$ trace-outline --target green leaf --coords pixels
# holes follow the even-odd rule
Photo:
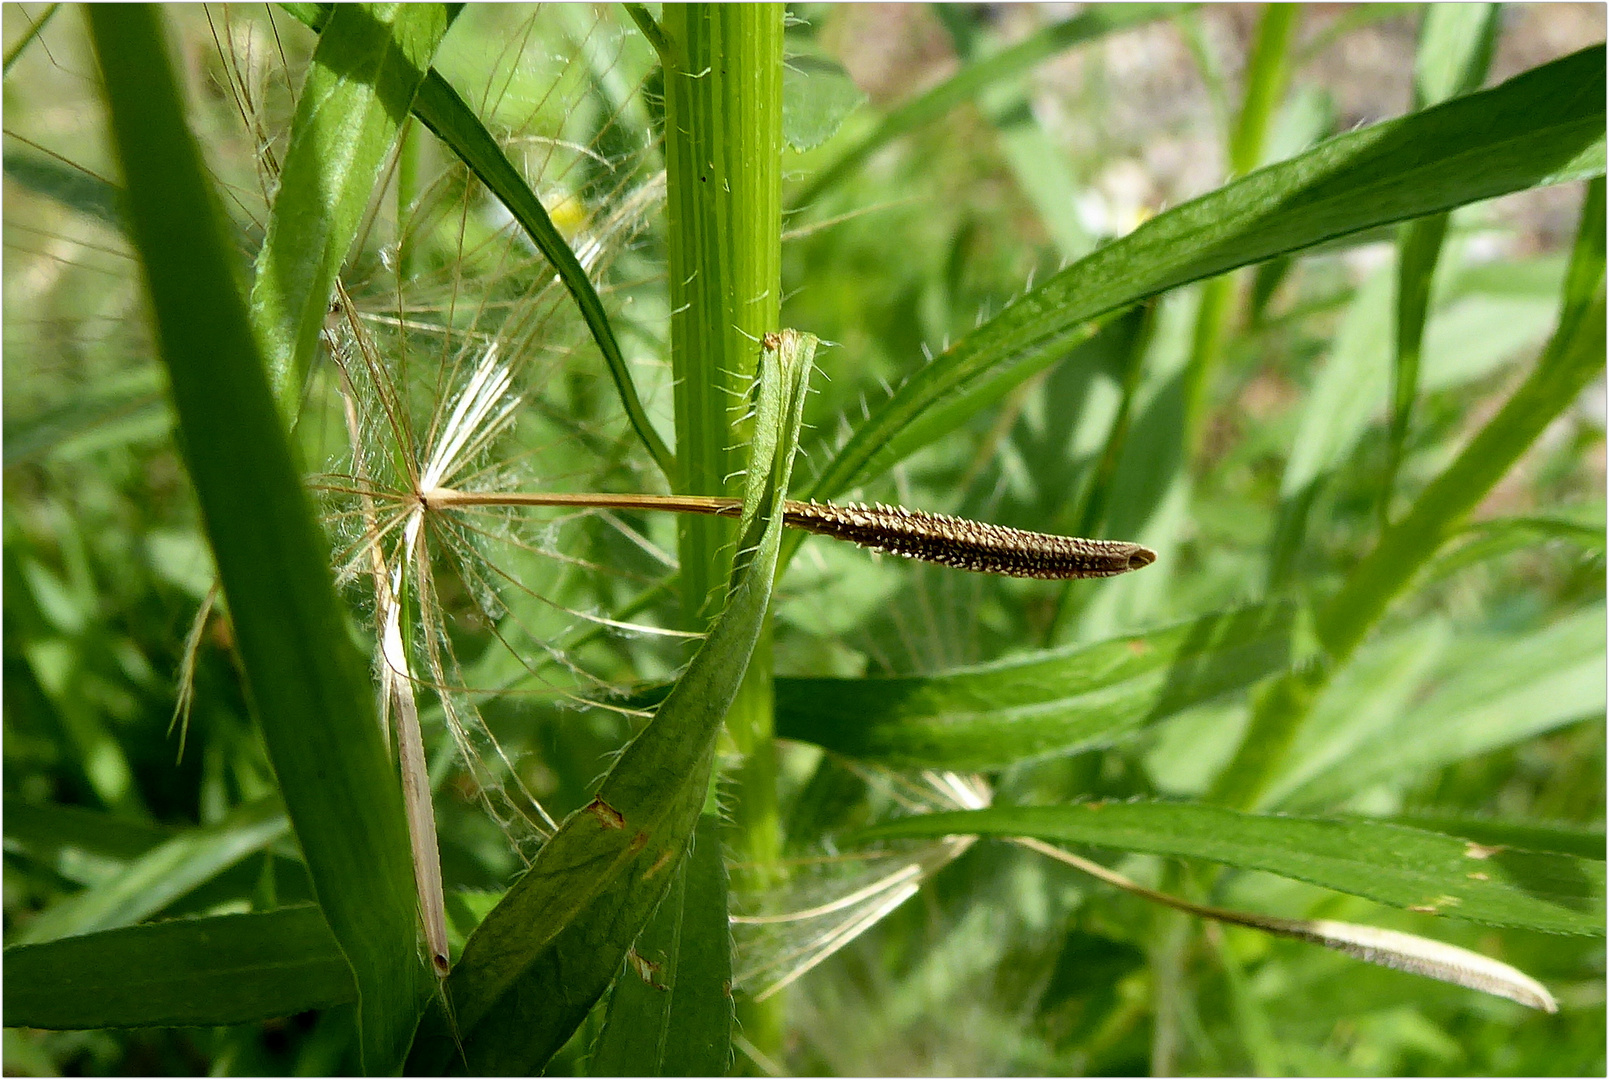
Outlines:
[[[1601,177],[1590,184],[1557,330],[1533,372],[1442,474],[1429,485],[1402,520],[1387,531],[1373,551],[1351,572],[1341,590],[1320,613],[1318,627],[1323,644],[1334,656],[1347,656],[1394,598],[1553,419],[1570,404],[1603,367],[1605,339],[1604,260],[1604,186]]]
[[[124,233],[125,225],[119,201],[122,193],[112,183],[81,168],[51,157],[16,149],[9,149],[5,152],[3,166],[6,176],[27,189],[46,196],[120,233]]]
[[[294,418],[339,270],[357,236],[365,212],[449,20],[443,4],[376,5],[336,4],[321,34],[300,94],[264,244],[259,254],[251,296],[254,322],[286,417]]]
[[[1345,756],[1304,782],[1281,801],[1288,805],[1306,807],[1331,805],[1383,781],[1421,776],[1449,764],[1519,742],[1583,718],[1602,715],[1607,704],[1602,666],[1606,648],[1604,607],[1592,606],[1541,630],[1460,642],[1444,665],[1446,673],[1433,682],[1434,689],[1369,738],[1364,739]]]
[[[748,666],[768,606],[782,527],[782,512],[816,339],[784,330],[780,348],[764,352],[740,538],[727,607],[649,725],[624,750],[591,802],[565,820],[527,871],[473,933],[443,990],[451,1014],[435,1006],[426,1012],[407,1065],[411,1073],[497,1074],[536,1071],[566,1042],[620,970],[629,949],[668,890],[708,794],[715,738]]]
[[[92,396],[88,394],[37,415],[6,422],[2,457],[6,467],[28,460],[46,457],[65,445],[92,433],[103,432],[110,426],[125,420],[161,420],[166,418],[167,409],[160,372],[155,367],[136,370],[125,376],[103,382]]]
[[[1293,739],[1282,769],[1252,808],[1265,810],[1280,807],[1295,789],[1355,754],[1360,745],[1390,729],[1401,727],[1422,689],[1444,663],[1453,632],[1445,619],[1426,617],[1401,632],[1382,637],[1365,645],[1326,685]]]
[[[18,798],[6,797],[3,806],[4,837],[7,851],[21,853],[74,881],[100,880],[174,836],[171,829],[79,806],[31,803]],[[86,875],[85,862],[95,868]]]
[[[1440,475],[1420,495],[1409,512],[1383,534],[1375,548],[1353,568],[1336,594],[1320,609],[1316,623],[1320,644],[1337,666],[1346,662],[1395,600],[1511,466],[1602,369],[1605,347],[1605,183],[1601,176],[1588,184],[1576,240],[1565,282],[1558,327],[1533,372]],[[1282,765],[1292,740],[1330,674],[1314,667],[1277,680],[1259,699],[1239,749],[1213,787],[1213,800],[1237,806],[1255,806]]]
[[[996,82],[1022,74],[1047,59],[1079,43],[1181,10],[1183,5],[1165,4],[1102,5],[1079,15],[1041,29],[1023,41],[985,60],[967,64],[957,75],[910,100],[886,116],[879,125],[816,176],[790,205],[805,208],[815,203],[824,192],[851,173],[880,148],[896,138],[938,118]]]
[[[132,239],[142,259],[185,452],[230,609],[251,702],[323,911],[361,989],[360,1034],[367,1069],[390,1071],[402,1057],[426,977],[417,953],[412,873],[399,784],[380,733],[364,662],[352,644],[331,580],[329,550],[315,523],[242,299],[221,215],[185,118],[159,25],[151,9],[130,5],[91,8],[88,16],[111,111],[111,125],[124,174]]]
[[[958,835],[1023,836],[1159,855],[1204,859],[1244,869],[1265,871],[1403,908],[1489,924],[1571,934],[1603,933],[1604,864],[1545,853],[1497,851],[1458,838],[1376,821],[1255,815],[1208,805],[1154,802],[1092,803],[1064,806],[1020,806],[914,816],[865,830],[855,838],[861,840]]]
[[[534,193],[475,114],[445,79],[433,70],[427,76],[414,103],[415,115],[451,148],[511,213],[552,266],[577,304],[599,348],[626,413],[635,431],[667,478],[675,475],[673,456],[646,413],[602,303],[588,275]]]
[[[1563,542],[1578,550],[1582,557],[1602,562],[1605,557],[1606,540],[1601,504],[1597,509],[1598,524],[1586,524],[1580,521],[1551,516],[1521,516],[1491,519],[1471,524],[1459,534],[1463,542],[1446,550],[1425,571],[1427,581],[1446,576],[1482,561],[1538,547],[1551,542]]]
[[[157,913],[181,896],[288,833],[289,824],[278,798],[271,798],[236,810],[216,826],[187,830],[150,849],[117,874],[67,898],[29,921],[15,939],[19,943],[34,943],[133,924]]]
[[[1604,54],[1599,46],[1522,74],[1497,88],[1332,139],[1301,156],[1269,167],[1169,211],[1054,276],[915,373],[840,448],[809,493],[825,499],[879,475],[898,460],[885,449],[890,439],[918,416],[1007,367],[1031,368],[1047,349],[1060,348],[1090,320],[1181,285],[1351,233],[1535,186],[1601,174],[1604,160]]]
[[[4,1025],[61,1030],[153,1026],[211,1026],[256,1021],[356,1001],[350,970],[316,905],[307,905],[260,913],[182,920],[108,931],[37,945],[13,946],[5,950]]]
[[[1496,41],[1500,10],[1499,4],[1458,3],[1426,6],[1415,63],[1415,93],[1419,103],[1434,104],[1476,90],[1484,80]]]
[[[1605,861],[1606,840],[1604,831],[1553,826],[1452,814],[1416,813],[1393,816],[1390,820],[1394,823],[1472,840],[1487,846],[1502,846],[1525,850],[1569,855],[1591,860]]]
[[[1434,277],[1450,219],[1445,211],[1407,223],[1399,235],[1392,404],[1387,463],[1380,498],[1381,523],[1390,521],[1391,500],[1419,388],[1421,350]],[[1416,59],[1415,102],[1421,108],[1475,90],[1484,80],[1494,48],[1499,21],[1497,4],[1459,4],[1432,5],[1426,9]]]
[[[635,944],[631,961],[617,980],[610,999],[607,1020],[586,1070],[592,1076],[725,1076],[731,1063],[732,973],[727,898],[727,872],[721,848],[719,819],[706,813],[700,819],[688,858],[683,861],[671,890]]]
[[[1209,616],[1151,632],[930,676],[872,679],[777,678],[778,735],[816,744],[845,755],[908,768],[989,769],[1109,743],[1145,725],[1254,682],[1289,665],[1295,607],[1272,605]]]
[[[1271,585],[1278,586],[1288,579],[1296,557],[1305,545],[1308,514],[1321,485],[1349,455],[1384,401],[1386,378],[1384,362],[1390,350],[1392,275],[1384,268],[1370,276],[1356,294],[1334,338],[1333,347],[1306,399],[1281,482],[1280,500],[1269,559]]]
[[[835,134],[845,117],[866,100],[866,96],[853,82],[839,63],[827,57],[815,55],[797,55],[788,57],[783,75],[783,138],[796,151],[809,150],[825,142]]]

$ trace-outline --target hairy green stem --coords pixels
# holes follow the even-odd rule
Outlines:
[[[778,329],[780,299],[783,6],[779,5],[665,5],[659,45],[665,72],[666,143],[672,355],[676,420],[676,490],[684,495],[737,495],[740,448],[748,439],[747,397],[764,335]],[[736,771],[730,840],[737,860],[754,867],[763,880],[780,857],[781,837],[776,795],[769,631],[763,633],[725,724],[743,761]],[[680,521],[679,547],[684,617],[689,629],[701,629],[721,608],[719,588],[733,556],[733,527],[722,519],[699,517]],[[769,1055],[780,1047],[780,1015],[772,1004],[739,1014],[747,1037]]]

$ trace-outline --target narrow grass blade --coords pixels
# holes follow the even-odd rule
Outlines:
[[[1394,722],[1280,799],[1283,805],[1299,808],[1331,806],[1382,782],[1402,782],[1468,758],[1508,746],[1586,718],[1603,716],[1607,704],[1603,674],[1605,649],[1605,608],[1596,604],[1541,630],[1459,642],[1440,677]]]
[[[3,464],[8,468],[23,461],[42,459],[80,438],[104,431],[121,421],[137,422],[145,418],[156,420],[166,412],[167,406],[159,370],[148,368],[119,379],[109,381],[98,392],[34,416],[8,422],[4,433]]]
[[[1023,41],[990,58],[966,65],[958,74],[892,111],[878,126],[819,173],[791,203],[792,207],[808,207],[888,142],[944,115],[956,106],[971,99],[991,84],[1022,74],[1047,59],[1079,43],[1180,11],[1185,5],[1169,4],[1106,5],[1041,29]]]
[[[1603,523],[1593,525],[1559,517],[1543,516],[1522,516],[1492,519],[1470,524],[1459,537],[1463,542],[1446,550],[1425,571],[1427,580],[1444,577],[1481,562],[1553,542],[1561,542],[1579,553],[1581,558],[1604,562],[1606,549],[1606,538]]]
[[[360,1034],[367,1069],[387,1072],[400,1061],[425,977],[416,952],[416,921],[400,788],[380,736],[365,668],[350,639],[330,578],[328,549],[314,521],[237,285],[238,277],[218,206],[184,116],[159,24],[152,10],[134,5],[91,7],[88,17],[110,104],[112,130],[123,169],[131,232],[141,257],[183,437],[183,448],[226,594],[253,706],[322,908],[361,989]]]
[[[1385,532],[1378,544],[1351,572],[1336,594],[1318,611],[1317,628],[1321,644],[1335,664],[1345,663],[1394,601],[1483,498],[1554,419],[1569,406],[1603,368],[1605,347],[1605,185],[1601,176],[1588,184],[1575,247],[1565,282],[1558,327],[1533,372],[1447,468],[1425,489],[1407,515]],[[1213,801],[1245,807],[1257,805],[1283,762],[1292,740],[1329,677],[1327,670],[1314,668],[1279,679],[1259,699],[1238,751],[1213,786]],[[1475,95],[1442,107],[1451,109],[1485,95]]]
[[[1059,348],[1091,319],[1187,283],[1346,235],[1522,189],[1598,175],[1604,169],[1604,55],[1594,47],[1518,76],[1496,88],[1329,140],[1305,154],[1265,169],[1165,213],[1056,275],[913,374],[852,436],[821,473],[809,495],[825,499],[881,474],[898,460],[885,449],[890,439],[918,416],[1009,366],[1031,365],[1048,349]]]
[[[6,176],[27,189],[46,196],[120,233],[125,231],[125,223],[119,205],[120,193],[115,185],[80,168],[42,154],[11,148],[4,153],[4,171]]]
[[[733,1022],[731,945],[727,914],[727,874],[720,841],[720,823],[714,815],[704,813],[700,819],[689,854],[678,871],[678,879],[634,947],[625,971],[617,979],[609,1004],[608,1017],[586,1071],[593,1076],[725,1076],[731,1063],[731,1035]]]
[[[427,1011],[408,1063],[409,1072],[491,1074],[537,1071],[565,1043],[619,972],[634,941],[668,890],[706,800],[716,735],[741,683],[767,610],[782,528],[782,511],[815,339],[784,330],[784,343],[763,359],[737,562],[727,607],[648,727],[626,747],[589,804],[566,819],[526,873],[474,932],[444,989],[445,1006]]]
[[[173,921],[101,932],[38,945],[19,945],[5,949],[4,1026],[59,1029],[160,1026],[212,1026],[256,1021],[356,1001],[351,971],[316,905],[305,905],[261,913]]]
[[[1387,605],[1545,428],[1603,368],[1605,345],[1604,251],[1604,185],[1601,178],[1591,183],[1557,332],[1529,378],[1441,475],[1422,493],[1406,516],[1383,535],[1375,549],[1353,571],[1340,591],[1320,613],[1319,630],[1324,643],[1333,655],[1346,656],[1384,611]]]
[[[1392,405],[1386,469],[1381,491],[1380,514],[1382,523],[1389,522],[1392,496],[1418,390],[1421,353],[1433,279],[1450,219],[1445,211],[1406,224],[1399,236]],[[1497,4],[1451,4],[1430,6],[1425,10],[1416,62],[1416,102],[1421,108],[1475,90],[1485,78],[1495,43],[1499,21]]]
[[[259,254],[251,297],[254,319],[285,417],[294,418],[338,272],[356,238],[364,214],[437,47],[450,22],[443,4],[375,5],[336,5],[320,38],[300,94],[264,244]]]
[[[538,199],[474,113],[445,79],[433,70],[427,76],[413,105],[416,114],[477,176],[514,217],[551,265],[579,308],[600,350],[630,423],[666,478],[676,476],[673,456],[647,415],[605,310],[591,280]]]
[[[1560,855],[1492,848],[1460,838],[1375,821],[1255,815],[1201,804],[1134,802],[1005,807],[912,816],[862,831],[856,840],[957,835],[1019,836],[1176,857],[1204,859],[1243,869],[1265,871],[1410,910],[1489,924],[1569,934],[1604,933],[1604,864]]]
[[[1387,379],[1382,364],[1390,349],[1391,275],[1382,269],[1369,277],[1357,291],[1334,338],[1330,352],[1304,402],[1302,414],[1286,463],[1268,561],[1270,586],[1277,588],[1287,583],[1294,574],[1297,557],[1305,545],[1307,525],[1312,505],[1324,482],[1342,465],[1377,414]]]
[[[1421,936],[1369,926],[1324,919],[1291,919],[1199,904],[1141,886],[1099,864],[1029,837],[1013,838],[1015,843],[1077,868],[1134,895],[1204,919],[1259,930],[1266,933],[1331,948],[1364,961],[1503,997],[1549,1013],[1557,1012],[1557,1002],[1544,986],[1514,967],[1478,953]],[[1245,991],[1237,986],[1231,990],[1239,998]],[[1270,1068],[1262,1071],[1275,1076],[1280,1070]],[[1225,963],[1234,964],[1233,957],[1224,956]],[[1237,1007],[1244,1010],[1248,1003],[1244,1001]]]
[[[778,735],[814,743],[844,755],[905,768],[986,769],[1109,743],[1156,720],[1257,681],[1289,666],[1295,607],[1272,605],[1213,615],[1152,632],[931,676],[873,679],[779,678],[776,683]]]
[[[1244,76],[1244,95],[1228,140],[1227,155],[1232,176],[1245,176],[1260,164],[1275,108],[1285,95],[1290,71],[1289,54],[1302,9],[1295,4],[1269,3],[1262,8]],[[1184,421],[1178,436],[1182,443],[1179,465],[1187,469],[1200,452],[1210,390],[1220,366],[1226,334],[1238,298],[1234,279],[1223,275],[1201,286],[1189,361],[1183,379]]]
[[[91,877],[101,878],[152,850],[173,836],[172,829],[83,807],[59,804],[42,805],[7,796],[0,814],[4,824],[4,838],[7,852],[19,854],[53,869],[71,880],[85,881],[83,869],[73,870],[69,863],[90,863],[107,871]]]
[[[56,904],[28,922],[14,940],[18,943],[33,943],[130,925],[156,914],[173,901],[289,833],[289,823],[277,798],[240,808],[218,825],[181,832],[138,857],[119,873]]]

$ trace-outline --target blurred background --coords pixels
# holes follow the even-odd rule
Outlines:
[[[141,919],[270,907],[309,897],[293,843],[282,829],[183,883],[154,883],[109,916],[76,900],[185,827],[232,835],[273,807],[273,779],[246,706],[225,611],[198,617],[213,578],[111,188],[115,176],[80,14],[32,2],[4,5],[4,913],[7,944]],[[1176,378],[1190,351],[1201,288],[1160,298],[1137,364],[1103,335],[855,496],[1063,533],[1085,518],[1119,401],[1132,405],[1128,446],[1103,480],[1105,535],[1149,543],[1164,557],[1142,575],[1076,586],[980,578],[810,540],[794,559],[774,605],[778,675],[880,675],[938,671],[1155,626],[1261,599],[1331,589],[1377,537],[1391,357],[1395,229],[1238,274],[1198,446],[1180,454]],[[1562,1004],[1555,1016],[1239,929],[1198,928],[1159,991],[1157,910],[1019,849],[981,843],[933,876],[927,888],[788,989],[783,1068],[805,1074],[1601,1075],[1605,1067],[1603,943],[1434,920],[1262,874],[1232,874],[1215,900],[1271,914],[1344,919],[1424,933],[1504,959],[1548,984]],[[827,339],[807,417],[808,475],[866,405],[1027,287],[1161,211],[1220,186],[1261,5],[1205,5],[1067,49],[890,142],[819,192],[811,182],[902,102],[1082,8],[1078,5],[794,4],[788,44],[832,122],[787,155],[784,323]],[[1289,811],[1482,816],[1601,832],[1604,816],[1604,389],[1601,379],[1490,494],[1476,520],[1544,517],[1576,529],[1475,531],[1455,544],[1329,690],[1274,802]],[[468,7],[436,62],[499,135],[598,280],[656,422],[671,431],[653,55],[617,7]],[[673,521],[582,514],[470,545],[522,590],[489,612],[468,569],[441,575],[449,632],[486,721],[530,790],[558,814],[576,808],[637,720],[618,705],[686,660],[686,645],[640,634],[595,633],[573,613],[615,615],[664,572]],[[408,213],[383,202],[345,281],[378,341],[488,336],[517,356],[528,410],[504,467],[512,484],[650,491],[656,477],[627,430],[584,326],[496,205],[420,131],[410,149],[420,179]],[[1427,329],[1420,401],[1397,481],[1398,513],[1523,379],[1552,330],[1583,189],[1575,183],[1497,199],[1454,212]],[[264,7],[185,7],[167,11],[201,137],[249,266],[311,33]],[[1301,7],[1264,163],[1410,109],[1423,6],[1320,4]],[[232,1029],[3,1033],[6,1074],[322,1074],[353,1067],[342,1021],[309,1014]],[[1186,712],[1116,747],[1008,769],[990,778],[1003,802],[1199,795],[1232,752],[1248,717],[1245,694]],[[460,940],[518,869],[517,845],[484,814],[436,716],[427,718],[454,932]],[[899,778],[822,766],[819,749],[784,744],[785,810],[811,785],[837,783],[833,822],[794,821],[789,852],[811,867],[835,855],[828,829],[873,819],[895,799]],[[1604,39],[1605,9],[1597,4],[1505,5],[1486,86]],[[848,894],[875,871],[846,859],[746,903],[778,911]],[[299,436],[314,484],[349,452],[343,427],[303,420]],[[801,949],[798,939],[739,936],[752,968]],[[450,389],[421,372],[410,406],[426,416]],[[1117,868],[1152,885],[1169,872],[1161,860],[1130,855]],[[630,618],[672,627],[674,602],[650,601]],[[1160,1037],[1153,1004],[1171,994],[1175,1028]],[[540,643],[538,658],[509,659],[509,638]],[[554,1068],[584,1067],[584,1036]],[[189,687],[188,721],[175,725],[180,686]]]

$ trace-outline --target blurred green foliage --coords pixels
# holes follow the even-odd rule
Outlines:
[[[1146,541],[1163,559],[1129,578],[1067,584],[983,578],[808,540],[777,584],[774,651],[779,680],[913,676],[1103,643],[1262,602],[1327,598],[1530,373],[1555,328],[1584,185],[1575,182],[1454,209],[1431,276],[1412,410],[1392,429],[1398,233],[1382,229],[1159,296],[975,409],[961,425],[850,494],[1013,525]],[[198,624],[183,749],[173,720],[188,636],[214,578],[113,186],[117,175],[81,18],[64,9],[10,62],[5,79],[4,644],[5,943],[158,919],[276,910],[313,897],[297,845],[273,815],[278,786],[248,702],[226,609]],[[774,1062],[789,1072],[871,1074],[1602,1074],[1605,1054],[1603,943],[1416,914],[1262,873],[1096,851],[1132,879],[1230,908],[1406,929],[1500,958],[1544,982],[1561,1003],[1557,1016],[1246,930],[1189,922],[1017,847],[980,841],[930,875],[920,892],[783,992],[787,1032]],[[920,87],[994,55],[1052,21],[1042,9],[963,5],[884,12],[814,3],[791,8],[789,93],[811,130],[786,157],[783,323],[823,338],[796,490],[891,390],[1034,283],[1226,177],[1260,8],[1193,9],[1094,39],[993,83],[882,147],[799,208],[796,196]],[[1535,441],[1344,667],[1329,673],[1258,804],[1263,809],[1390,818],[1480,840],[1493,825],[1547,826],[1601,843],[1604,812],[1604,391],[1601,377]],[[660,490],[588,329],[545,261],[443,147],[416,130],[342,277],[384,353],[405,359],[400,430],[422,439],[454,390],[452,359],[492,340],[519,364],[520,417],[485,474],[509,486],[608,491]],[[557,818],[581,806],[639,719],[639,696],[687,663],[688,644],[586,619],[676,627],[675,523],[649,514],[505,520],[460,535],[436,582],[463,686],[527,787]],[[467,7],[434,62],[499,139],[594,279],[650,419],[671,436],[659,73],[652,50],[620,9]],[[199,137],[242,248],[241,280],[263,239],[272,175],[315,36],[279,11],[165,10]],[[358,1068],[349,1004],[234,1027],[4,1032],[10,1073],[346,1073]],[[1257,698],[1262,668],[1102,744],[991,770],[997,803],[1204,797],[1236,752]],[[1384,47],[1411,65],[1423,11],[1395,4],[1378,11],[1299,12],[1259,160],[1266,164],[1427,99],[1372,87],[1357,57]],[[785,740],[779,786],[795,877],[765,895],[734,894],[734,911],[784,911],[838,900],[888,868],[843,858],[834,838],[897,811],[911,779]],[[521,844],[486,814],[436,705],[424,716],[455,952],[522,867]],[[315,485],[351,468],[335,373],[316,361],[294,437]],[[1530,36],[1548,8],[1498,11],[1491,85],[1543,60]],[[1216,289],[1224,318],[1193,431],[1183,390]],[[754,934],[739,926],[738,976],[805,945],[811,932]],[[372,595],[361,575],[343,582],[355,639],[372,648]],[[339,562],[360,554],[361,530],[338,495],[326,503]],[[549,1069],[584,1071],[600,1009]],[[8,5],[3,40],[20,43],[46,5]],[[377,476],[406,455],[375,423]],[[836,54],[870,99],[861,105],[829,59]]]

